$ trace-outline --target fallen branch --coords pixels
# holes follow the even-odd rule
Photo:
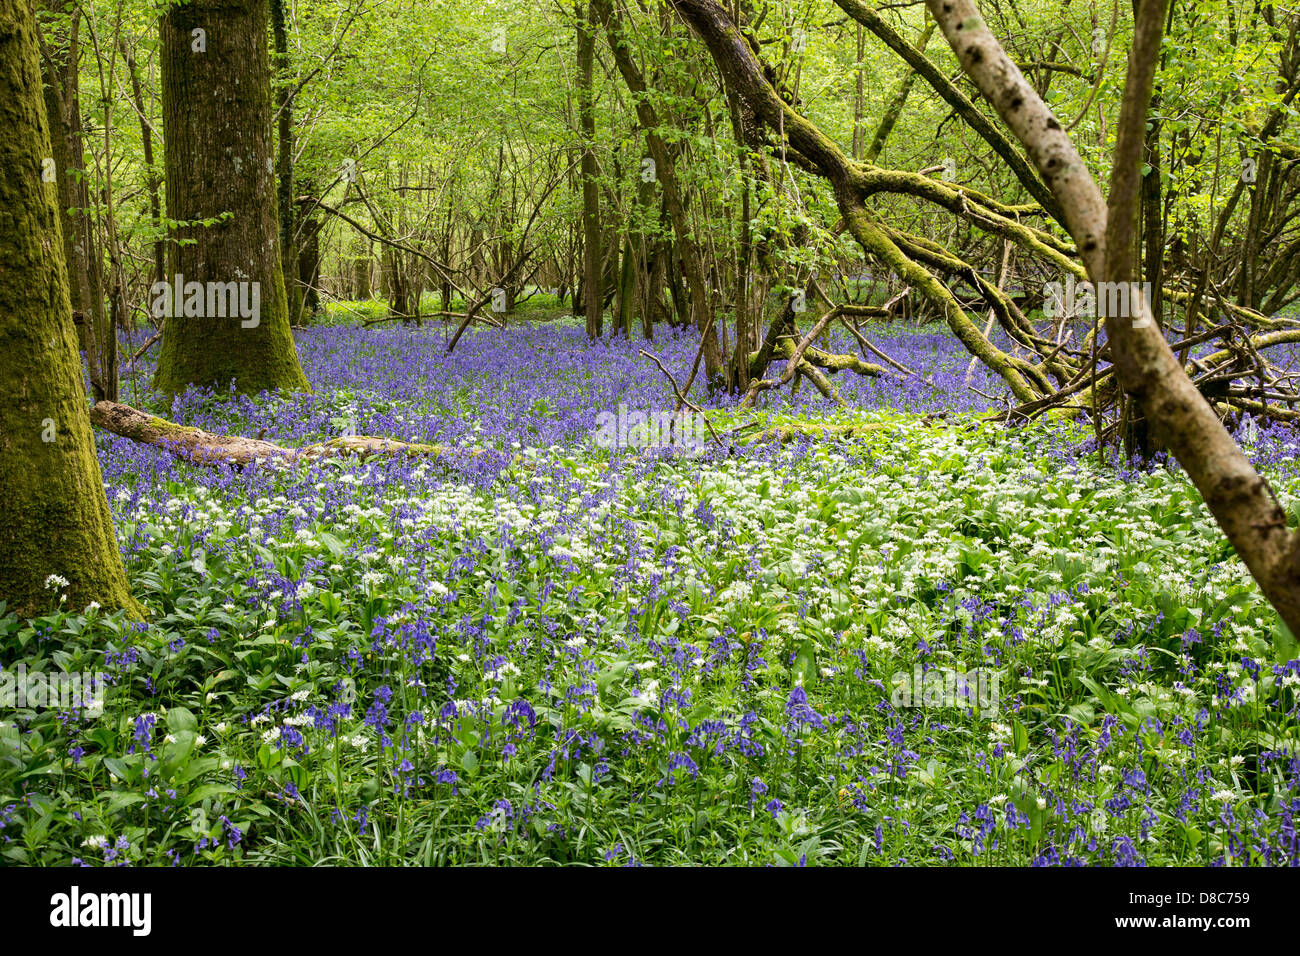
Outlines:
[[[161,330],[156,332],[138,349],[131,355],[128,361],[131,365],[153,346],[157,342],[161,339],[162,334]]]
[[[463,319],[467,317],[466,313],[448,312],[440,312],[423,313],[412,315],[392,315],[367,320],[362,324],[365,328],[384,323],[399,321],[406,322],[440,318],[446,320],[453,318],[459,318]],[[504,324],[498,320],[491,318],[486,314],[480,313],[475,318],[496,328],[505,328]]]
[[[747,427],[761,427],[755,434],[736,439],[739,443],[747,446],[770,442],[786,444],[802,439],[815,441],[824,440],[848,440],[887,427],[879,424],[838,426],[834,425],[803,425],[791,424],[779,425],[763,428],[755,423],[747,423]]]
[[[675,379],[662,363],[658,357],[644,350],[639,350],[641,355],[651,359],[669,380],[678,400],[678,411],[684,405],[703,420],[714,440],[722,450],[727,450],[727,446],[718,435],[708,418],[700,408],[688,400],[682,390],[677,384]]]
[[[90,419],[95,426],[134,441],[159,447],[184,460],[201,465],[225,464],[240,468],[253,463],[275,460],[294,461],[346,456],[402,455],[440,459],[464,456],[473,459],[487,453],[488,449],[478,448],[461,450],[439,445],[406,443],[388,439],[365,436],[346,436],[297,448],[284,447],[260,439],[215,434],[153,416],[127,405],[101,400],[90,410]]]

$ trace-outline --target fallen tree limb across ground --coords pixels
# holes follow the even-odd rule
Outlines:
[[[297,448],[284,447],[260,439],[215,434],[153,416],[127,405],[101,400],[91,408],[90,419],[96,427],[132,440],[161,448],[184,460],[203,465],[226,464],[240,468],[258,461],[316,459],[330,457],[388,455],[406,455],[439,459],[466,456],[472,460],[486,453],[483,448],[461,449],[429,444],[414,444],[367,436],[346,436]]]

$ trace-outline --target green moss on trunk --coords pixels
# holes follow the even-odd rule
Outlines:
[[[260,303],[256,320],[239,315],[171,315],[165,321],[154,385],[169,396],[192,385],[254,393],[264,390],[309,390],[293,341],[282,268],[271,118],[270,74],[267,45],[268,0],[193,0],[170,9],[160,20],[163,117],[167,144],[165,167],[168,218],[186,223],[217,219],[216,224],[183,226],[175,230],[175,238],[188,243],[169,245],[168,278],[182,275],[185,283],[258,283]]]
[[[25,0],[0,0],[0,124],[7,133],[0,140],[0,205],[0,260],[6,264],[0,275],[0,499],[0,598],[20,614],[31,615],[51,609],[66,592],[69,606],[81,608],[91,601],[144,613],[130,595],[94,449],[75,331],[71,318],[68,281],[59,216],[57,183],[43,181],[42,170],[51,153],[48,122],[42,95],[34,17]],[[70,582],[66,589],[46,589],[45,580],[55,574]]]

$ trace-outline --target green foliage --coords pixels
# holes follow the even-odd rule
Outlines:
[[[906,415],[847,415],[859,427],[854,447],[822,442],[806,455],[724,461],[703,472],[672,458],[621,484],[605,513],[663,573],[662,585],[628,579],[587,532],[561,532],[609,467],[598,455],[545,456],[482,490],[453,482],[411,494],[398,483],[367,492],[372,465],[331,461],[329,481],[357,489],[343,520],[305,521],[294,471],[251,500],[172,482],[168,497],[129,516],[133,585],[155,612],[146,626],[95,610],[19,619],[0,608],[0,651],[12,669],[106,672],[110,681],[102,717],[81,721],[52,709],[22,708],[0,728],[0,854],[13,863],[272,863],[750,863],[1029,862],[1048,847],[1107,863],[1113,839],[1138,835],[1148,863],[1204,864],[1228,852],[1219,809],[1274,820],[1288,789],[1281,767],[1260,755],[1297,748],[1296,685],[1274,673],[1296,650],[1241,568],[1224,559],[1204,507],[1178,475],[1160,471],[1121,484],[1086,463],[1062,469],[1054,432],[932,427]],[[1002,695],[991,708],[899,704],[896,691],[921,666],[997,672]],[[498,529],[505,520],[521,538],[487,551],[470,529]],[[1140,770],[1146,801],[1113,811]],[[973,835],[971,820],[992,812],[998,840]],[[794,718],[792,690],[802,686],[813,715]],[[1060,750],[1063,738],[1098,757],[1081,763]],[[553,492],[535,504],[518,493],[540,481]],[[412,654],[412,637],[439,636],[427,655]]]

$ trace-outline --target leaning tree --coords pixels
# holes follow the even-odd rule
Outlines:
[[[1003,380],[1019,403],[1005,417],[1022,421],[1048,410],[1093,409],[1126,393],[1135,400],[1151,431],[1178,459],[1263,592],[1292,631],[1300,632],[1300,541],[1267,482],[1256,473],[1220,420],[1235,407],[1294,421],[1296,412],[1212,387],[1257,374],[1275,390],[1285,388],[1261,354],[1267,346],[1300,341],[1300,328],[1220,300],[1229,322],[1171,344],[1153,308],[1138,291],[1119,313],[1107,299],[1098,302],[1107,338],[1098,326],[1079,344],[1051,337],[1024,314],[1008,294],[943,244],[887,223],[873,208],[882,196],[908,196],[1018,248],[1062,275],[1127,288],[1131,275],[1148,103],[1164,19],[1164,0],[1141,0],[1117,144],[1109,209],[1067,132],[1001,47],[970,0],[927,0],[927,7],[972,79],[1029,157],[932,63],[886,25],[862,0],[834,0],[843,11],[899,54],[995,152],[1035,202],[1014,206],[962,185],[849,157],[800,110],[798,100],[761,61],[761,43],[714,0],[672,0],[673,7],[704,41],[728,88],[742,103],[741,135],[754,147],[777,150],[792,163],[830,182],[844,227],[865,251],[932,304],[961,342]],[[851,309],[832,307],[795,346],[791,327],[774,323],[758,359],[751,390],[769,383],[757,378],[781,339],[788,366],[833,369],[843,358],[815,354],[810,342],[834,320],[845,320]],[[973,322],[943,276],[956,277],[974,288],[1015,348],[1007,353]],[[1190,364],[1198,379],[1188,375],[1186,349],[1219,338],[1219,350]],[[1158,290],[1164,298],[1196,308],[1195,292],[1173,288]],[[1054,234],[1053,221],[1070,233],[1072,244]]]
[[[1142,180],[1143,149],[1152,84],[1165,21],[1166,0],[1140,0],[1118,130],[1109,201],[1104,198],[1063,127],[1001,47],[970,0],[927,0],[927,4],[964,68],[1025,148],[1059,203],[1088,273],[1095,282],[1128,283],[1132,277],[1135,217]],[[1288,518],[1268,482],[1254,469],[1171,348],[1149,302],[1140,296],[1126,314],[1103,315],[1119,383],[1136,401],[1203,496],[1207,506],[1262,589],[1293,633],[1300,634],[1300,533],[1288,527]]]
[[[0,0],[0,120],[7,134],[0,139],[0,210],[0,260],[6,264],[0,275],[0,471],[0,600],[22,615],[47,609],[64,587],[45,588],[51,575],[66,579],[69,602],[80,608],[95,600],[104,606],[141,611],[129,591],[94,449],[71,306],[60,219],[58,183],[48,174],[52,161],[50,129],[42,93],[35,18],[26,0]]]

